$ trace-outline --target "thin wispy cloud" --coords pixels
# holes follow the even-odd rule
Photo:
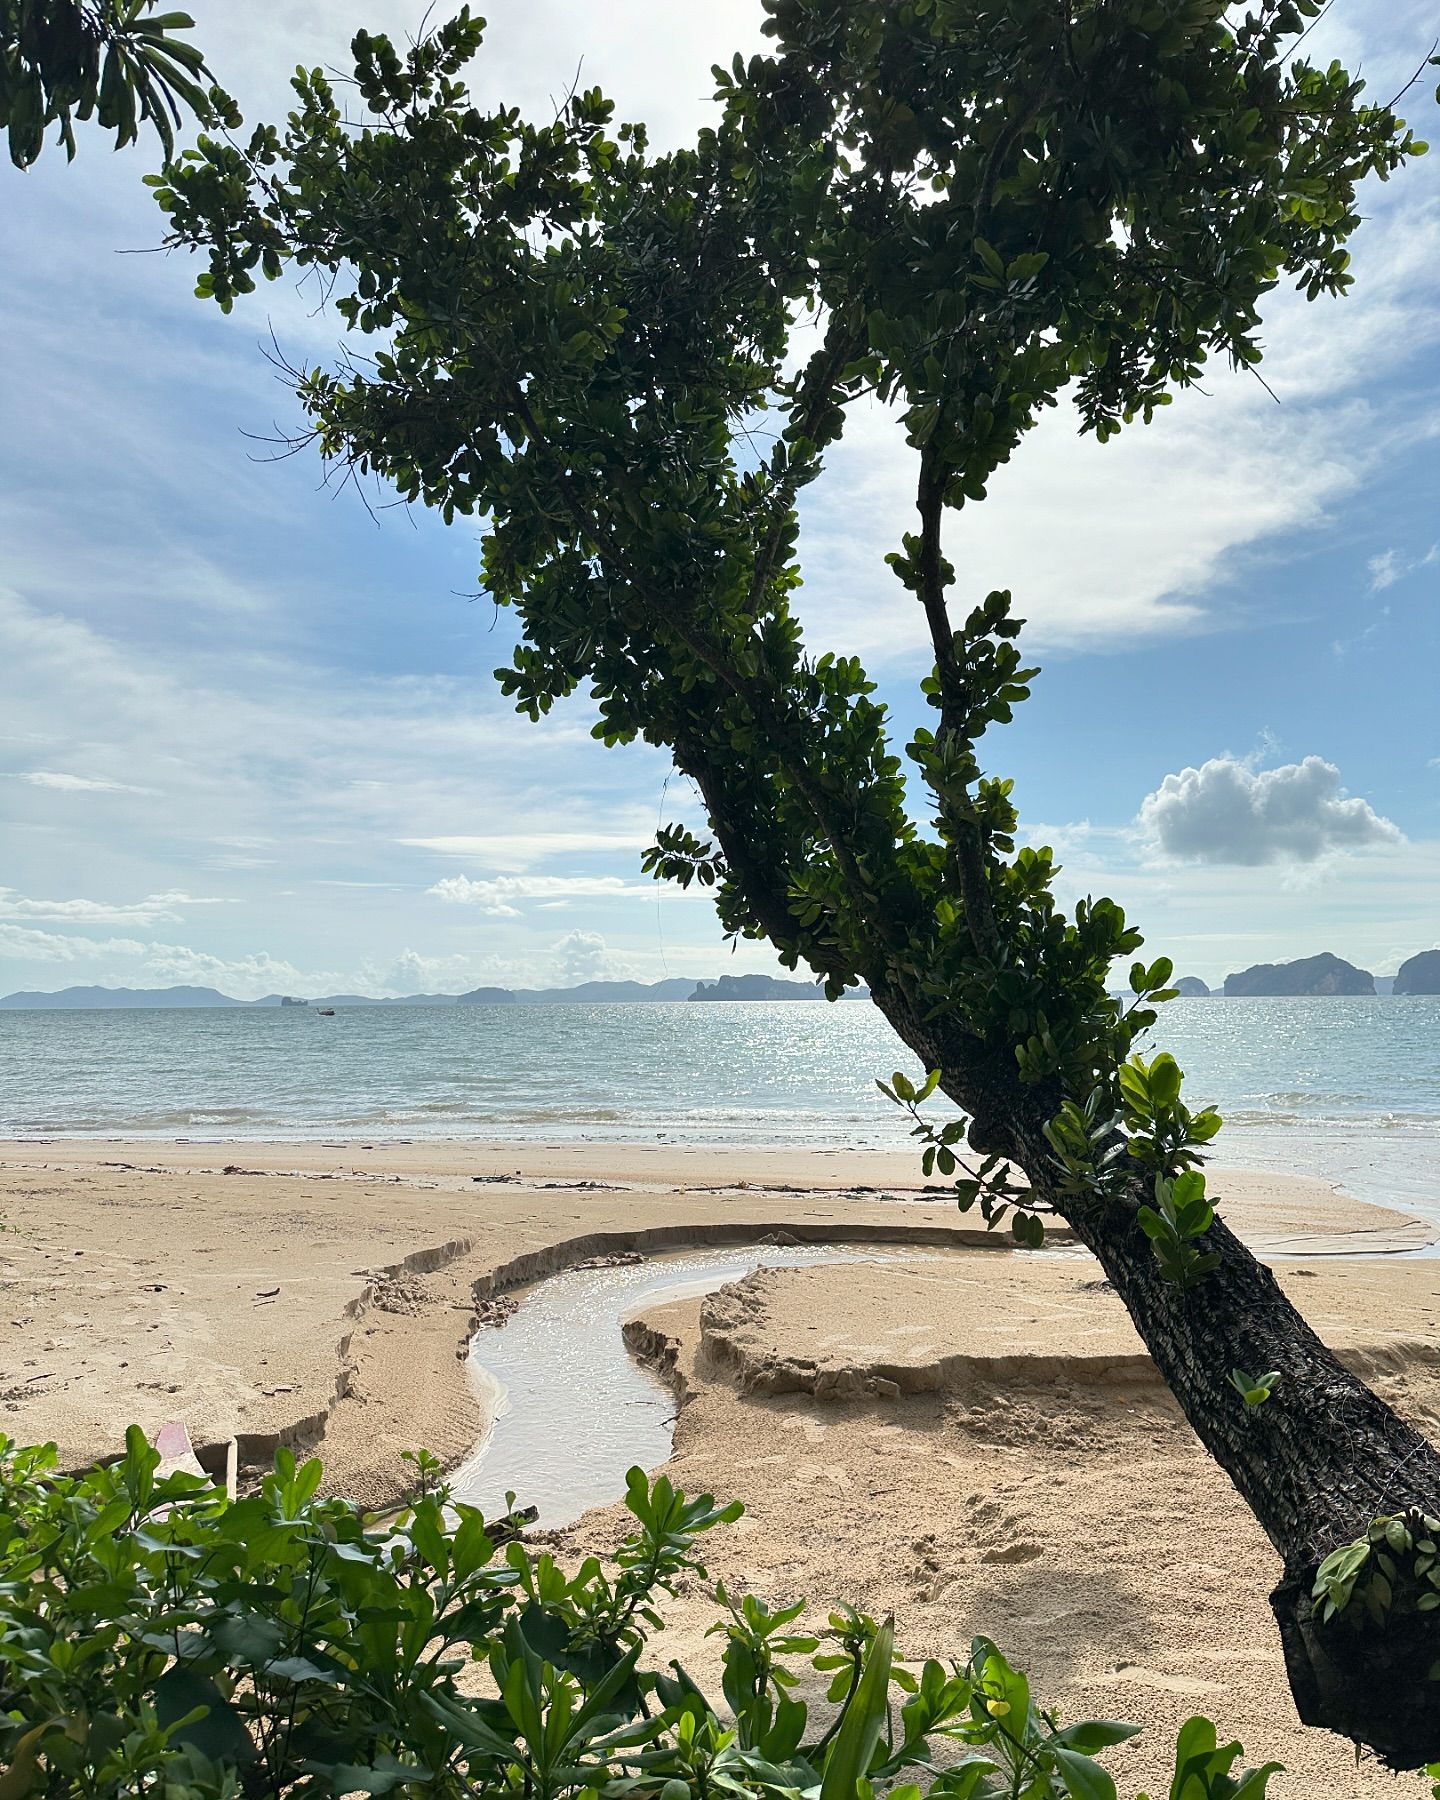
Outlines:
[[[541,828],[529,833],[515,832],[399,839],[405,846],[449,857],[471,859],[478,863],[506,870],[526,868],[543,861],[568,855],[641,850],[654,840],[654,828],[625,831],[603,830],[553,830]]]
[[[654,899],[658,890],[653,882],[632,882],[616,876],[556,876],[535,875],[474,879],[462,876],[444,878],[426,891],[429,895],[451,905],[472,907],[486,916],[519,918],[521,902],[543,901],[553,905],[579,900],[608,900],[636,897]]]
[[[1419,569],[1440,565],[1440,544],[1433,544],[1423,555],[1411,556],[1396,548],[1390,548],[1369,559],[1370,592],[1380,592],[1393,586]]]
[[[34,770],[21,772],[7,772],[7,778],[22,781],[32,786],[53,791],[79,793],[117,793],[146,794],[154,790],[110,779],[77,775],[62,771]]]
[[[179,891],[150,895],[139,901],[118,904],[81,898],[59,900],[28,898],[8,888],[0,888],[0,919],[32,919],[85,926],[130,924],[140,926],[181,922],[189,909],[228,904],[224,898],[192,895]]]

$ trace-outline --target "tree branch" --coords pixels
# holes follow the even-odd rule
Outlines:
[[[919,568],[921,581],[920,593],[935,654],[941,701],[940,744],[959,739],[969,749],[968,700],[946,601],[947,571],[940,540],[945,508],[944,496],[948,470],[929,444],[922,453],[917,503],[921,523]],[[951,848],[969,930],[976,949],[993,959],[1000,949],[980,827],[968,819],[950,819]]]
[[[861,335],[854,327],[843,324],[839,313],[833,314],[824,345],[812,361],[801,386],[812,389],[801,422],[801,436],[812,439],[823,403],[830,399],[841,371],[861,347]],[[748,611],[754,617],[771,579],[788,512],[794,504],[799,484],[797,471],[792,463],[771,495],[771,518],[758,550],[749,592]]]
[[[532,445],[551,465],[551,472],[578,529],[628,583],[649,610],[657,629],[672,631],[688,651],[751,712],[831,848],[854,905],[883,942],[894,950],[903,947],[893,916],[878,907],[830,796],[796,742],[798,731],[794,706],[785,695],[779,712],[757,678],[747,681],[711,638],[696,629],[661,599],[585,501],[568,470],[540,431],[522,387],[512,381],[510,397]]]

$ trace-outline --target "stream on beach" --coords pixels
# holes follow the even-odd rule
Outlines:
[[[671,1457],[677,1401],[671,1388],[629,1353],[621,1327],[640,1310],[707,1294],[761,1267],[793,1267],[842,1262],[918,1260],[924,1253],[845,1249],[827,1246],[750,1245],[657,1256],[639,1262],[575,1267],[547,1278],[520,1295],[517,1310],[497,1327],[482,1326],[472,1338],[469,1369],[493,1421],[482,1443],[450,1477],[454,1497],[494,1517],[508,1510],[509,1492],[537,1508],[539,1526],[566,1526],[590,1507],[621,1499],[630,1466],[655,1470]]]

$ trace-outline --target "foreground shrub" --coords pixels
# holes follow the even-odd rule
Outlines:
[[[158,1455],[132,1427],[123,1460],[76,1478],[57,1473],[54,1448],[19,1449],[0,1437],[0,1800],[31,1795],[209,1800],[246,1796],[413,1795],[458,1800],[484,1794],[548,1800],[591,1792],[620,1800],[743,1800],[743,1796],[808,1796],[815,1800],[918,1800],[923,1787],[947,1800],[1114,1800],[1116,1787],[1095,1756],[1138,1728],[1108,1721],[1062,1722],[1032,1701],[1027,1681],[988,1639],[976,1638],[966,1661],[907,1670],[895,1661],[892,1623],[843,1610],[814,1632],[800,1624],[804,1602],[777,1608],[718,1586],[725,1712],[710,1702],[678,1662],[648,1666],[660,1600],[684,1576],[704,1577],[697,1540],[741,1511],[631,1471],[626,1503],[637,1524],[608,1570],[590,1557],[572,1574],[448,1497],[430,1458],[415,1458],[422,1490],[399,1518],[382,1526],[340,1499],[317,1499],[322,1467],[282,1451],[257,1494],[234,1502],[195,1475],[156,1476]],[[1236,1773],[1239,1745],[1217,1746],[1213,1725],[1197,1717],[1179,1735],[1172,1800],[1260,1800],[1277,1765]],[[822,1720],[795,1693],[806,1661],[830,1682]]]

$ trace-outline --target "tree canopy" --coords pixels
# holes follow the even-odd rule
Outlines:
[[[518,614],[524,639],[500,682],[532,718],[583,686],[599,705],[598,738],[663,744],[703,797],[711,835],[668,826],[645,859],[657,876],[712,887],[723,925],[815,970],[833,996],[862,981],[931,1078],[888,1085],[961,1199],[1033,1242],[1056,1216],[1098,1255],[1193,1425],[1253,1508],[1286,1563],[1275,1603],[1300,1712],[1413,1764],[1440,1753],[1430,1617],[1397,1605],[1389,1636],[1316,1614],[1321,1562],[1373,1524],[1375,1469],[1394,1470],[1390,1504],[1437,1507],[1440,1457],[1331,1356],[1213,1210],[1201,1164],[1219,1118],[1187,1108],[1174,1059],[1135,1054],[1169,989],[1169,961],[1133,964],[1134,1005],[1111,997],[1112,968],[1142,941],[1110,899],[1057,905],[1049,850],[1018,848],[1012,783],[982,765],[982,743],[1030,691],[1009,592],[967,596],[944,534],[1062,398],[1101,443],[1197,383],[1210,363],[1259,364],[1262,302],[1284,280],[1313,298],[1345,292],[1361,182],[1389,176],[1424,146],[1342,66],[1308,63],[1302,45],[1321,0],[1262,0],[1241,16],[1214,0],[764,0],[771,51],[718,70],[715,120],[686,148],[660,153],[595,90],[575,93],[551,121],[472,105],[463,78],[484,31],[467,7],[406,53],[363,31],[353,42],[359,116],[318,69],[296,74],[297,110],[243,142],[206,138],[156,181],[174,241],[207,253],[197,290],[225,308],[288,266],[317,271],[365,353],[294,376],[319,451],[483,531],[483,587]],[[800,496],[864,405],[897,415],[911,456],[915,508],[887,562],[928,625],[934,664],[920,684],[934,718],[902,746],[858,657],[808,651],[796,615]],[[939,1090],[963,1116],[935,1126],[919,1108]]]
[[[156,0],[0,0],[0,129],[7,130],[10,159],[17,168],[26,169],[41,155],[46,131],[55,123],[70,160],[76,153],[74,122],[95,119],[102,129],[114,131],[117,150],[137,141],[141,124],[151,124],[167,157],[174,154],[174,133],[187,111],[204,125],[241,123],[231,101],[214,84],[200,49],[176,33],[192,30],[195,21],[183,11],[155,12]]]

